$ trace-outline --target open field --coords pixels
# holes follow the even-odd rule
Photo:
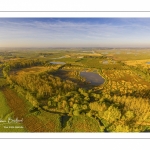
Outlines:
[[[11,114],[14,118],[23,119],[22,125],[24,129],[16,130],[22,132],[145,132],[150,130],[150,49],[119,49],[81,48],[77,49],[31,49],[26,51],[24,50],[18,50],[0,51],[0,80],[2,81],[0,84],[1,91],[0,96],[2,109],[0,114],[4,119],[7,114]],[[8,130],[8,132],[12,132],[12,130]]]

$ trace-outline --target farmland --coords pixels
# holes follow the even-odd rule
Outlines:
[[[150,129],[150,66],[150,49],[109,49],[91,48],[63,49],[24,49],[0,51],[0,87],[1,113],[0,111],[1,120],[6,121],[9,117],[16,118],[23,121],[18,125],[23,128],[17,129],[7,129],[0,125],[0,132],[81,132],[148,132]],[[87,75],[82,77],[83,73]],[[100,76],[100,82],[98,79]]]
[[[1,91],[0,93],[0,106],[1,114],[0,118],[1,116],[0,121],[0,131],[3,132],[25,132],[26,130],[24,128],[22,123],[18,122],[15,122],[14,124],[15,117],[14,112],[10,110],[9,105],[8,105],[3,93]]]

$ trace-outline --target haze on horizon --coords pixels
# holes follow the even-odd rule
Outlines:
[[[150,18],[0,18],[0,47],[123,47],[144,47],[150,47]]]

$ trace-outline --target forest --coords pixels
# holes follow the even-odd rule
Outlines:
[[[149,132],[150,130],[150,49],[103,49],[98,48],[78,49],[71,49],[31,49],[27,51],[19,49],[20,50],[0,50],[0,106],[1,110],[0,115],[0,132]],[[9,121],[11,117],[12,122]]]

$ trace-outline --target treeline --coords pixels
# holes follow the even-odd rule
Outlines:
[[[40,107],[48,111],[53,112],[62,113],[66,113],[70,116],[74,116],[85,115],[89,116],[90,107],[89,106],[90,102],[97,101],[101,98],[101,94],[97,94],[88,89],[88,91],[84,89],[80,88],[77,87],[76,84],[68,80],[63,81],[58,77],[52,75],[48,72],[42,72],[44,73],[34,74],[30,74],[24,73],[17,75],[10,75],[10,79],[11,81],[10,85],[17,91],[17,93],[24,97],[31,102],[34,107],[40,108]]]
[[[46,63],[45,61],[42,61],[38,59],[16,59],[14,60],[10,60],[10,61],[3,64],[1,64],[0,69],[1,67],[4,78],[7,78],[8,80],[10,71],[19,69],[24,68],[35,66],[47,64]]]
[[[14,60],[10,60],[8,63],[8,65],[9,65],[11,69],[16,69],[29,67],[33,66],[42,65],[46,63],[45,61],[42,61],[38,59],[18,59]]]
[[[26,74],[26,73],[19,75],[10,75],[10,78],[13,83],[18,85],[20,86],[31,93],[38,99],[46,99],[50,97],[58,94],[63,93],[65,94],[66,92],[71,91],[76,89],[74,83],[68,80],[64,81],[63,81],[58,77],[56,77],[46,72],[42,72],[44,73],[34,74]]]
[[[47,56],[52,55],[54,54],[52,53],[39,53],[39,55]]]

